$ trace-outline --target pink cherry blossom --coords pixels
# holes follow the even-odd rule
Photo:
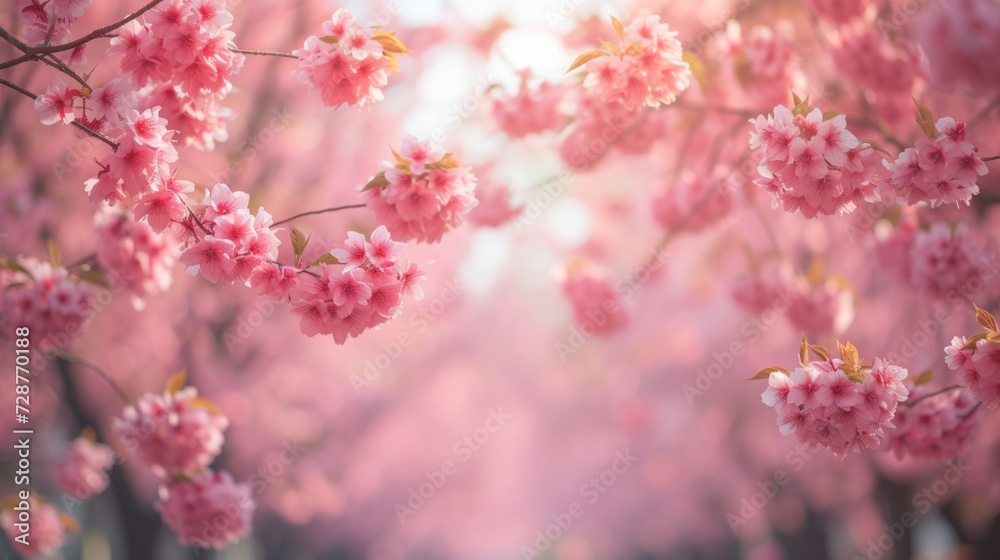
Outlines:
[[[115,452],[108,446],[94,442],[85,437],[78,437],[72,443],[67,453],[55,466],[53,470],[53,478],[61,492],[78,500],[84,500],[102,492],[107,488],[109,481],[107,472],[115,462]]]
[[[165,524],[177,533],[181,545],[192,545],[205,548],[221,549],[247,536],[252,529],[252,516],[256,506],[249,486],[235,482],[229,473],[206,470],[189,479],[175,479],[167,481],[161,486],[159,498],[155,505]]]

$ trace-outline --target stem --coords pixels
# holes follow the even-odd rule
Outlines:
[[[89,368],[94,371],[106,381],[115,391],[124,403],[134,407],[134,404],[129,397],[119,385],[109,376],[107,372],[95,363],[87,358],[82,356],[61,350],[57,348],[53,348],[46,351],[50,354],[68,362],[74,362]]]
[[[103,142],[109,146],[114,150],[117,150],[118,144],[108,137],[98,132],[94,131],[81,123],[74,120],[70,124],[85,132],[91,136]],[[20,93],[34,100],[39,96],[23,88],[4,79],[0,79],[0,85],[3,85]]]
[[[905,404],[909,406],[914,406],[918,403],[922,401],[931,397],[951,391],[957,389],[961,389],[961,386],[957,385],[952,385],[922,396]]]
[[[231,52],[250,55],[280,57],[300,60],[299,57],[293,54],[273,51],[247,50],[246,49],[230,48]]]
[[[764,110],[760,111],[722,106],[711,106],[696,104],[692,104],[681,102],[674,102],[672,106],[682,110],[692,111],[706,113],[712,113],[712,112],[753,118],[762,114],[767,114],[771,111]]]
[[[1000,159],[1000,155],[996,156],[992,156],[984,158],[981,158],[981,161],[985,162]]]
[[[347,205],[306,212],[294,215],[288,218],[278,221],[272,223],[272,226],[276,226],[293,221],[295,219],[307,216],[337,211],[346,209],[361,208],[366,206],[365,202],[360,204]]]
[[[0,64],[0,69],[16,65],[26,61],[41,53],[50,54],[71,50],[94,39],[99,38],[106,34],[119,28],[142,15],[164,0],[152,0],[141,8],[117,22],[95,30],[78,39],[59,45],[36,48],[29,47],[15,38],[0,26],[0,37],[17,46],[20,50],[25,51],[24,46],[27,50],[25,55]]]

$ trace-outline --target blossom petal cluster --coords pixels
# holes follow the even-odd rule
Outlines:
[[[11,265],[14,270],[0,268],[0,321],[6,332],[13,332],[13,327],[28,326],[34,340],[48,339],[51,343],[63,347],[80,334],[83,326],[94,313],[94,292],[91,285],[71,278],[66,268],[28,257],[19,257],[15,266]]]
[[[122,418],[116,419],[114,425],[122,441],[154,474],[162,479],[158,499],[154,506],[161,515],[165,524],[176,532],[181,543],[208,548],[222,548],[249,534],[252,529],[251,517],[256,506],[248,485],[234,482],[230,473],[210,470],[209,465],[220,454],[229,420],[211,401],[199,396],[196,387],[183,387],[187,376],[182,372],[170,378],[163,394],[144,394],[136,406],[126,405]]]
[[[239,540],[251,532],[253,511],[257,508],[248,485],[235,482],[229,473],[206,470],[191,478],[167,480],[160,488],[159,498],[155,505],[165,524],[177,533],[180,544],[209,548],[221,549]]]
[[[322,26],[324,36],[311,36],[306,39],[304,47],[293,52],[301,60],[296,71],[298,80],[308,85],[310,93],[319,93],[324,105],[335,107],[346,105],[357,107],[365,107],[383,99],[382,89],[388,84],[388,71],[396,69],[396,55],[410,52],[391,32],[365,28],[357,24],[355,19],[347,10],[339,9]]]
[[[67,38],[73,25],[78,18],[82,17],[85,11],[91,4],[93,0],[50,0],[46,1],[32,0],[17,0],[16,7],[19,12],[23,35],[27,44],[32,46],[41,44],[47,41],[51,44],[56,45],[64,43]]]
[[[945,348],[946,356],[945,360],[949,368],[956,373],[957,383],[968,390],[970,395],[975,399],[982,402],[988,409],[995,410],[1000,404],[1000,334],[996,320],[993,315],[977,307],[977,320],[986,330],[969,337],[959,336],[953,338],[950,345]]]
[[[778,104],[771,115],[761,115],[751,121],[755,129],[751,132],[750,149],[760,154],[758,169],[760,176],[753,182],[774,197],[775,205],[780,204],[785,211],[792,213],[797,211],[807,218],[838,213],[844,214],[853,211],[861,201],[874,202],[880,200],[878,189],[881,180],[879,160],[871,146],[858,140],[846,127],[846,117],[842,115],[825,115],[817,108],[809,109],[803,101],[793,109]]]
[[[631,314],[623,298],[622,291],[618,289],[601,269],[595,266],[583,265],[574,262],[568,268],[561,282],[562,293],[569,303],[572,311],[574,321],[584,336],[606,336],[621,330],[630,323]]]
[[[68,529],[76,529],[76,524],[74,520],[62,513],[50,503],[33,497],[27,501],[30,514],[30,538],[15,540],[15,537],[24,533],[16,525],[21,523],[19,519],[19,512],[15,511],[9,506],[4,508],[0,515],[0,525],[8,536],[11,546],[19,553],[25,556],[40,555],[47,556],[53,554],[63,547],[67,539],[66,533]]]
[[[331,335],[336,343],[340,344],[392,319],[400,312],[404,295],[421,300],[422,292],[419,284],[425,276],[418,266],[408,262],[405,256],[406,244],[394,241],[385,227],[380,225],[368,239],[358,232],[349,232],[343,246],[329,252],[337,264],[322,263],[312,268],[313,274],[302,275],[288,295],[292,303],[292,313],[300,317],[300,329],[305,336]],[[265,269],[262,273],[251,278],[251,285],[261,293],[284,292],[284,271],[279,267]]]
[[[451,155],[429,140],[423,141],[407,134],[403,139],[400,153],[395,154],[395,163],[385,163],[386,169],[374,177],[364,189],[365,199],[378,220],[399,240],[432,243],[440,241],[444,234],[465,223],[465,217],[478,203],[475,194],[477,180],[470,167],[463,167]]]
[[[908,384],[912,402],[899,407],[893,422],[897,427],[887,433],[886,448],[901,459],[907,456],[944,463],[966,452],[971,444],[971,433],[976,424],[976,401],[962,391],[954,390],[933,390],[924,385],[917,387]]]
[[[117,209],[103,208],[95,216],[95,225],[99,238],[98,260],[106,276],[110,278],[116,288],[124,289],[133,295],[135,305],[142,307],[143,298],[167,291],[172,283],[172,269],[176,261],[176,242],[170,230],[158,235],[146,221],[137,222],[132,214]]]
[[[179,258],[191,274],[198,274],[213,283],[246,283],[257,268],[268,264],[277,257],[280,241],[271,227],[273,220],[269,213],[261,207],[255,215],[249,212],[249,195],[241,191],[232,191],[226,184],[218,183],[204,197],[199,211],[189,217],[184,223],[182,240],[185,248]]]
[[[938,119],[935,128],[937,134],[933,137],[917,140],[915,147],[905,149],[893,163],[884,162],[891,173],[889,183],[896,195],[906,204],[912,205],[922,202],[929,203],[932,208],[944,204],[969,204],[973,196],[979,193],[978,178],[989,173],[986,164],[978,157],[976,148],[966,140],[966,125],[949,117]]]
[[[653,196],[652,209],[654,219],[665,229],[682,226],[684,230],[692,233],[704,230],[718,223],[732,211],[733,203],[731,192],[736,186],[728,181],[713,180],[713,178],[686,172],[680,179],[667,186]]]
[[[82,436],[74,440],[65,456],[55,464],[52,474],[55,482],[62,493],[78,500],[83,500],[100,493],[106,489],[109,483],[108,472],[115,461],[115,454],[111,447],[96,442],[88,437]]]
[[[681,42],[676,38],[679,32],[671,30],[668,24],[661,22],[658,15],[637,16],[629,25],[624,26],[616,19],[611,19],[621,42],[621,47],[605,43],[607,51],[597,50],[581,55],[571,70],[585,60],[587,73],[583,86],[604,103],[620,103],[630,111],[642,106],[657,107],[673,103],[679,94],[690,86],[691,74],[690,65],[684,58]]]
[[[512,96],[502,98],[498,97],[492,100],[492,114],[500,129],[512,138],[520,138],[533,134],[559,129],[567,118],[558,110],[565,97],[567,92],[564,86],[545,81],[530,89],[528,83],[530,72],[523,73],[519,90]]]
[[[877,357],[870,367],[860,365],[854,345],[841,346],[842,359],[832,358],[824,348],[808,345],[803,337],[803,349],[800,353],[801,366],[790,373],[778,367],[770,367],[760,371],[752,379],[768,378],[768,386],[762,394],[762,402],[776,410],[779,430],[784,435],[794,435],[804,445],[821,445],[840,457],[846,456],[849,452],[878,447],[887,430],[894,427],[892,422],[899,403],[908,399],[908,390],[904,382],[908,370]],[[820,352],[820,360],[809,362],[806,357],[810,349]]]
[[[116,421],[115,426],[122,439],[154,473],[162,477],[190,475],[204,470],[221,451],[224,440],[224,432],[229,424],[228,420],[203,399],[198,397],[197,388],[187,387],[178,391],[144,395],[135,406],[128,405],[125,409],[122,418]]]

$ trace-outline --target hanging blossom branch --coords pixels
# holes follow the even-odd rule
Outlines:
[[[89,135],[103,142],[109,146],[114,150],[117,150],[119,146],[115,141],[101,133],[95,131],[83,124],[74,120],[70,124],[83,131]],[[3,85],[28,97],[33,100],[37,99],[37,95],[23,88],[4,79],[0,79],[0,85]]]

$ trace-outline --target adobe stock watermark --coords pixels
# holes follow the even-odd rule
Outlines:
[[[869,540],[863,555],[856,554],[852,560],[881,560],[907,532],[917,524],[919,517],[928,513],[939,503],[950,495],[952,487],[960,481],[971,468],[959,457],[948,463],[948,468],[932,483],[924,487],[914,495],[911,501],[912,509],[903,513],[896,522],[883,524],[885,533],[874,539]]]
[[[638,461],[638,457],[632,455],[629,449],[623,451],[616,451],[615,456],[608,468],[583,483],[579,491],[580,500],[571,502],[564,511],[553,513],[550,517],[551,521],[544,527],[535,532],[535,539],[531,545],[523,545],[520,550],[523,560],[539,558],[566,534],[570,531],[576,520],[580,519],[586,512],[586,507],[595,505],[608,490],[618,482],[620,476],[624,474]]]
[[[757,490],[747,496],[742,497],[740,501],[740,508],[736,513],[730,512],[726,514],[726,519],[732,532],[737,533],[739,529],[747,525],[778,493],[779,489],[790,482],[790,474],[783,469],[777,469],[771,478],[757,483]],[[790,468],[792,473],[796,473],[802,470],[809,461],[822,451],[822,445],[807,445],[800,442],[793,449],[786,454],[784,460],[786,465]]]
[[[366,359],[361,373],[352,374],[350,380],[355,392],[360,395],[363,388],[372,384],[391,366],[392,362],[419,339],[419,335],[423,333],[438,319],[444,314],[449,306],[458,300],[467,287],[459,276],[447,281],[437,296],[425,301],[408,320],[408,329],[396,335],[395,339],[380,342],[381,351],[372,358]]]
[[[407,518],[414,515],[430,501],[451,477],[457,474],[460,464],[468,462],[475,452],[483,448],[511,417],[503,412],[502,407],[488,410],[489,415],[481,426],[459,439],[452,447],[452,451],[457,460],[449,459],[443,461],[438,469],[425,472],[423,477],[427,479],[415,487],[410,486],[406,502],[397,502],[394,507],[399,523],[404,524]]]
[[[719,379],[732,368],[738,358],[745,354],[748,345],[754,343],[786,313],[794,301],[800,297],[800,293],[789,286],[785,286],[778,292],[775,300],[769,308],[746,320],[740,327],[740,339],[733,341],[725,350],[712,352],[712,362],[706,366],[698,369],[694,385],[686,384],[682,385],[682,391],[689,404],[693,404],[695,399],[701,396],[713,386],[715,381]]]

